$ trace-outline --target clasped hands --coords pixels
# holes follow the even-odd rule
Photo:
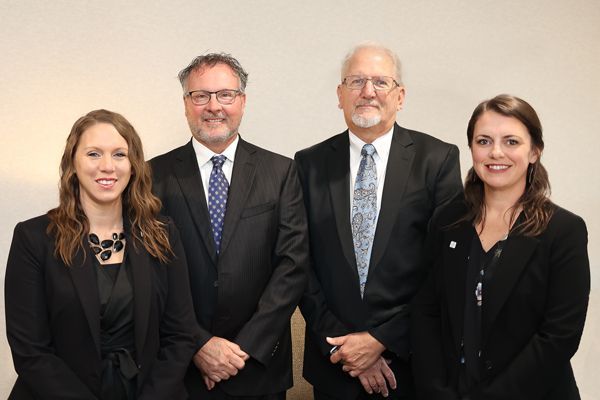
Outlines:
[[[195,365],[200,371],[204,382],[208,390],[212,390],[217,382],[228,379],[232,376],[237,375],[238,371],[245,367],[245,362],[250,357],[237,344],[220,337],[212,336],[197,352],[193,357],[193,361]]]
[[[338,346],[338,350],[333,353],[330,357],[330,361],[335,364],[339,363],[343,364],[342,369],[351,376],[358,378],[367,393],[372,394],[373,392],[380,393],[386,398],[389,394],[388,386],[392,389],[396,389],[396,382],[394,374],[388,365],[390,363],[381,356],[385,348],[380,342],[367,332],[360,332],[332,338],[326,338],[327,342],[333,346]]]

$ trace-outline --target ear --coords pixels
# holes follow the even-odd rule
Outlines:
[[[403,107],[405,96],[405,88],[404,86],[400,86],[396,89],[398,90],[397,99],[397,105],[396,107],[397,111],[398,111],[404,108]]]
[[[246,99],[246,95],[245,93],[241,93],[239,96],[241,103],[242,113],[243,113],[245,109]]]
[[[336,89],[338,100],[338,108],[341,109],[342,109],[342,102],[341,98],[342,86],[341,84],[337,86],[337,91]]]
[[[530,164],[534,164],[537,162],[541,155],[539,150],[535,148],[531,150],[529,154],[529,162]]]

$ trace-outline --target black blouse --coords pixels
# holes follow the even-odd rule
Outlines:
[[[101,400],[130,400],[136,398],[136,376],[138,371],[135,358],[133,292],[129,268],[125,259],[123,263],[113,264],[101,264],[97,262],[96,272],[100,301],[100,328],[102,363]]]
[[[464,318],[462,349],[461,361],[463,365],[459,379],[459,390],[461,394],[467,394],[480,380],[482,328],[482,310],[486,285],[493,280],[506,238],[499,241],[486,252],[482,247],[479,237],[475,234],[472,240],[467,271]]]

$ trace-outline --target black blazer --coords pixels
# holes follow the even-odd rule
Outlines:
[[[236,151],[223,230],[220,255],[216,253],[210,226],[210,220],[196,156],[191,142],[150,161],[154,176],[153,189],[163,202],[163,212],[172,217],[180,231],[188,262],[195,311],[201,334],[197,346],[198,350],[213,335],[225,338],[236,343],[251,356],[244,369],[235,376],[218,384],[222,390],[231,395],[260,395],[283,391],[292,386],[290,318],[305,287],[308,255],[307,230],[301,190],[293,161],[250,144],[240,138]],[[192,364],[186,380],[191,395],[200,396],[205,390],[200,373]]]
[[[443,142],[430,136],[395,125],[385,178],[381,205],[374,240],[368,277],[364,297],[361,301],[350,221],[349,135],[347,131],[312,147],[298,152],[296,158],[302,183],[309,224],[312,267],[307,291],[301,301],[300,307],[307,324],[304,360],[304,377],[321,391],[342,398],[354,398],[363,390],[358,380],[343,372],[341,366],[331,364],[329,360],[330,345],[326,343],[325,337],[342,335],[360,331],[368,331],[386,347],[401,390],[413,385],[407,362],[409,352],[408,333],[408,304],[426,275],[422,261],[423,244],[429,220],[439,207],[462,194],[457,147]]]
[[[482,313],[481,383],[470,395],[471,400],[497,399],[526,400],[571,400],[580,398],[569,360],[577,350],[584,325],[590,287],[590,275],[587,251],[587,232],[585,224],[581,218],[555,205],[554,213],[546,230],[539,236],[510,235],[506,242],[493,279],[486,285]],[[452,204],[441,215],[432,234],[433,269],[426,283],[414,300],[412,322],[414,349],[413,357],[417,386],[422,399],[457,399],[457,385],[465,299],[465,281],[471,242],[476,233],[470,221],[451,226],[465,214],[465,204]]]
[[[54,237],[45,233],[49,222],[47,214],[18,224],[15,229],[6,271],[5,291],[7,334],[18,379],[9,398],[17,400],[36,399],[98,399],[101,379],[100,330],[100,303],[92,252],[88,250],[85,256],[81,250],[76,253],[73,266],[69,267],[54,256]],[[163,264],[147,253],[142,244],[127,235],[126,257],[131,268],[134,294],[134,335],[139,373],[137,377],[138,399],[187,399],[182,380],[194,346],[194,325],[186,262],[177,231],[171,222],[167,221],[170,241],[175,255],[169,264]]]

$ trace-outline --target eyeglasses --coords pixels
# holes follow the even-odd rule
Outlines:
[[[348,89],[355,90],[359,90],[363,89],[367,82],[367,81],[371,81],[374,90],[379,91],[387,91],[391,90],[395,88],[395,86],[400,86],[394,78],[386,76],[378,76],[368,77],[355,75],[351,75],[344,78],[342,82]]]
[[[203,105],[207,104],[210,100],[212,95],[214,94],[219,104],[224,105],[229,105],[233,103],[238,95],[242,94],[241,90],[227,89],[221,89],[223,90],[215,91],[197,90],[186,93],[185,96],[189,97],[194,105]]]

